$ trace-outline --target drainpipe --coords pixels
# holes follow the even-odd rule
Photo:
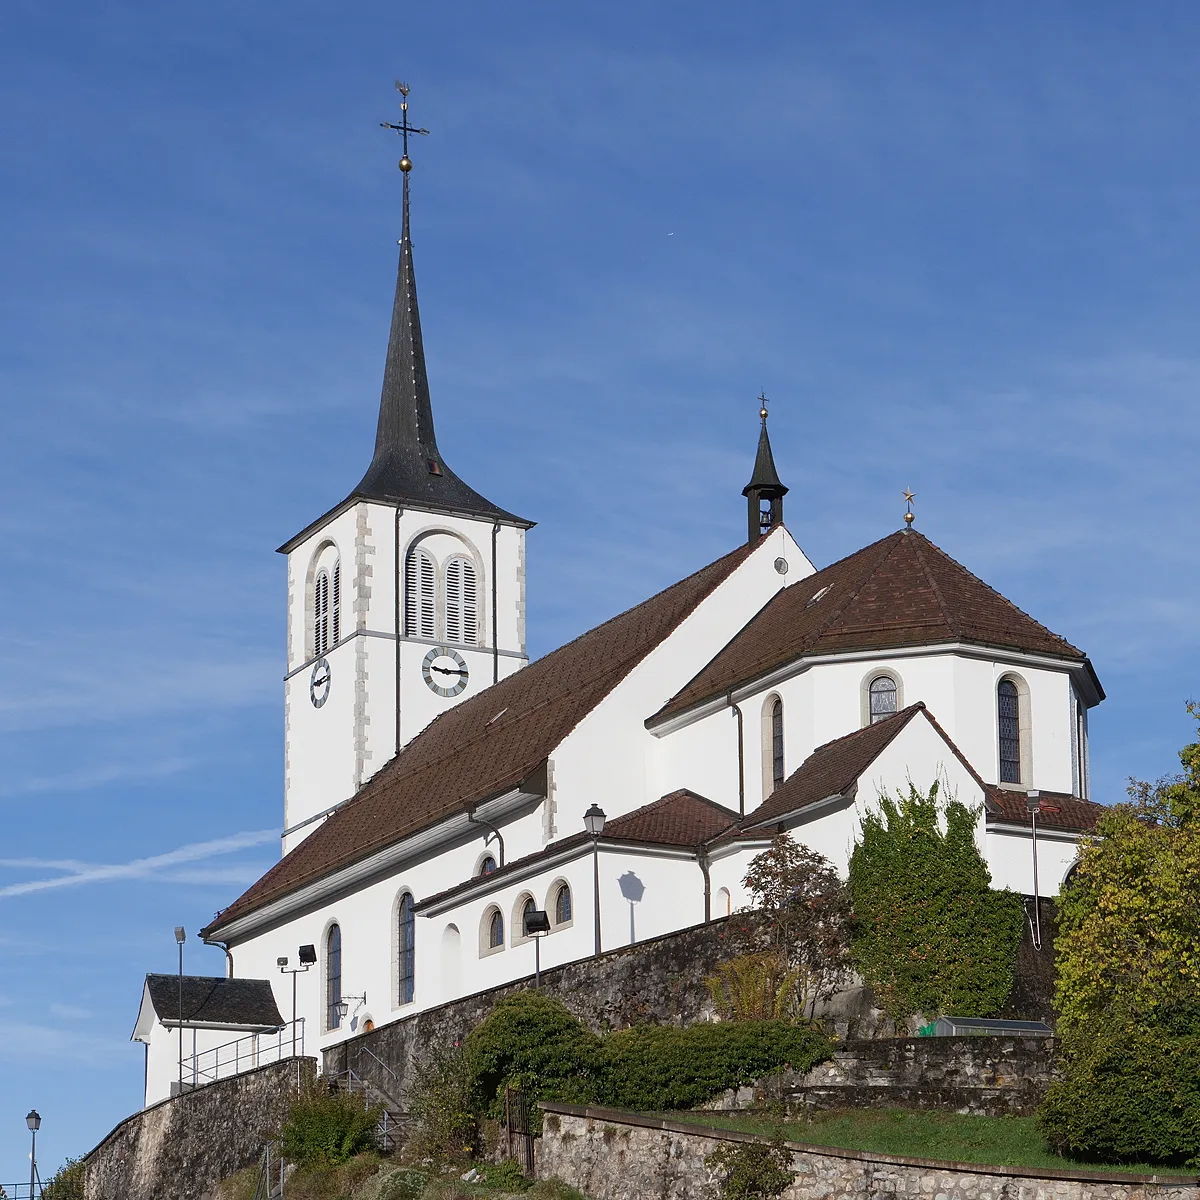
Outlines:
[[[492,528],[491,551],[492,597],[492,631],[493,653],[493,683],[497,683],[499,676],[498,623],[497,574],[498,555],[497,542],[500,525],[496,521]]]
[[[738,793],[738,811],[741,816],[745,816],[744,746],[744,730],[743,715],[739,706],[732,700],[732,691],[726,698],[737,723]]]
[[[205,938],[201,938],[204,944],[221,948],[224,952],[227,958],[227,978],[231,979],[234,978],[234,963],[232,954],[227,943],[219,940]]]
[[[697,858],[704,882],[704,923],[708,924],[711,920],[711,883],[709,869],[709,858],[705,843],[700,843],[697,847]]]
[[[498,842],[499,854],[499,867],[503,867],[505,863],[504,842],[503,837],[498,828],[490,823],[478,818],[473,810],[468,810],[466,814],[469,822],[480,825],[490,830]],[[490,839],[485,839],[485,846]]]
[[[399,754],[401,747],[401,660],[402,606],[402,581],[403,571],[401,559],[401,507],[397,506],[395,512],[395,694],[395,752]]]

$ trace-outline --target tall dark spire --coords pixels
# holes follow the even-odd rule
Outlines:
[[[396,84],[403,95],[401,124],[384,124],[404,136],[404,152],[399,164],[403,177],[403,211],[398,272],[373,459],[361,481],[354,490],[353,496],[486,517],[524,525],[531,524],[497,507],[463,482],[444,462],[436,440],[417,300],[410,233],[409,181],[412,164],[408,154],[408,134],[428,132],[408,124],[406,86]]]
[[[761,427],[752,478],[741,493],[748,499],[748,539],[751,545],[755,543],[783,521],[783,497],[789,490],[780,480],[775,466],[767,429],[768,408],[766,395],[759,395]]]

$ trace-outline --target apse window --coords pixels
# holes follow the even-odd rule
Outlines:
[[[1020,696],[1016,683],[1010,679],[1002,679],[997,688],[999,751],[999,778],[1001,783],[1021,784],[1021,774]]]
[[[898,687],[895,679],[886,674],[873,679],[869,687],[869,715],[871,724],[887,719],[898,711]]]
[[[559,885],[555,895],[553,911],[555,926],[570,924],[572,920],[572,901],[570,887],[564,883]]]
[[[783,707],[781,699],[777,698],[772,703],[770,715],[770,746],[772,791],[776,789],[783,783],[785,771],[784,752]]]

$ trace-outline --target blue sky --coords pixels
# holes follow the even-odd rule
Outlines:
[[[6,235],[0,310],[0,517],[6,580],[0,603],[0,1183],[27,1172],[25,1111],[40,1107],[44,1166],[86,1150],[141,1099],[141,1049],[128,1043],[145,971],[174,969],[173,925],[195,930],[271,863],[280,819],[284,565],[273,549],[348,492],[370,457],[399,231],[398,144],[376,124],[396,116],[395,76],[409,78],[415,119],[435,132],[414,148],[414,246],[439,439],[453,468],[492,501],[540,521],[529,540],[530,649],[537,655],[726,551],[741,538],[760,387],[773,399],[772,433],[793,533],[820,566],[898,527],[905,485],[917,491],[918,528],[1013,600],[1090,653],[1110,696],[1092,719],[1097,796],[1120,799],[1125,776],[1168,772],[1191,730],[1182,705],[1197,689],[1195,502],[1200,275],[1196,141],[1200,15],[1188,4],[690,3],[345,5],[214,0],[196,10],[149,3],[7,0],[0,12],[0,226]],[[219,974],[223,956],[191,941],[187,968]]]

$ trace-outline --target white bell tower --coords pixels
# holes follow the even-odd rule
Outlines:
[[[417,303],[409,224],[409,178],[407,93],[403,88],[402,123],[392,126],[403,135],[403,213],[398,275],[373,458],[363,478],[348,497],[280,548],[288,563],[287,669],[285,676],[285,803],[283,849],[286,854],[318,826],[324,814],[353,795],[409,741],[442,712],[525,665],[525,531],[534,524],[497,507],[466,485],[445,463],[436,442]]]

